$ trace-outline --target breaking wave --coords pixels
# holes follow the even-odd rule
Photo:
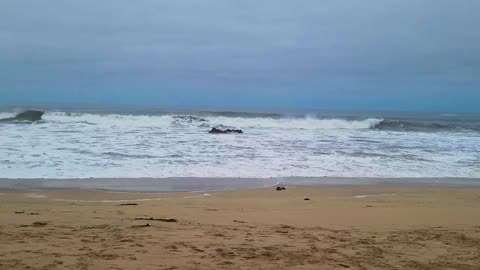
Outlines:
[[[313,177],[328,176],[364,177],[479,177],[480,134],[471,130],[479,130],[479,117],[441,117],[429,115],[403,115],[372,113],[319,114],[314,115],[250,113],[224,112],[146,112],[142,111],[108,112],[89,111],[73,112],[47,110],[42,119],[34,124],[0,123],[1,138],[0,151],[0,176],[10,178],[77,178],[100,177],[108,178],[151,177],[279,177],[302,176]],[[242,129],[244,134],[214,135],[207,133],[214,127]],[[12,117],[16,113],[0,112],[0,118]]]
[[[413,132],[450,132],[480,131],[480,121],[446,121],[414,120],[371,118],[360,119],[348,118],[322,118],[308,115],[295,117],[278,114],[262,113],[218,112],[200,112],[188,114],[180,113],[175,114],[169,113],[150,115],[106,114],[67,112],[47,112],[39,123],[68,124],[83,124],[116,127],[134,127],[157,128],[180,127],[197,127],[201,128],[220,127],[250,128],[297,129],[321,130],[342,129],[366,129],[386,131]],[[0,117],[11,117],[12,113],[0,113]]]
[[[108,114],[104,115],[98,114],[51,112],[45,114],[44,119],[47,122],[60,123],[78,123],[102,125],[117,126],[132,126],[167,127],[173,125],[188,125],[197,126],[208,123],[211,126],[229,126],[241,128],[276,128],[315,129],[366,129],[373,128],[382,122],[383,119],[370,118],[362,120],[328,119],[320,119],[313,117],[294,118],[286,117],[282,118],[260,117],[232,117],[212,115],[208,116],[186,115],[130,115]]]

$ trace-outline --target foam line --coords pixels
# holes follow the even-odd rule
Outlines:
[[[113,200],[83,200],[63,199],[51,199],[54,201],[72,202],[93,203],[118,203],[135,202],[154,201],[169,200],[180,199],[197,198],[215,195],[206,193],[205,194],[192,196],[187,196],[179,198],[153,198],[137,199],[133,199]]]
[[[355,198],[363,198],[377,196],[395,196],[398,194],[368,194],[364,195],[359,195],[352,197]]]

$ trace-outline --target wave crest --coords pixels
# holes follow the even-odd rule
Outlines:
[[[371,118],[363,120],[326,119],[320,119],[311,117],[299,118],[283,118],[279,119],[265,118],[237,118],[217,117],[208,119],[214,124],[230,126],[234,126],[240,128],[285,128],[289,129],[293,128],[300,129],[367,129],[372,128],[382,121],[384,120],[382,119]]]
[[[44,117],[45,121],[63,124],[74,123],[114,126],[126,126],[149,127],[168,127],[174,120],[173,116],[165,115],[160,116],[138,115],[103,114],[76,113],[54,112],[47,112]]]
[[[354,129],[352,130],[364,129],[409,132],[438,132],[451,131],[455,132],[474,131],[480,131],[480,123],[476,122],[442,121],[417,121],[370,118],[357,120],[337,118],[318,118],[314,116],[296,117],[283,117],[279,118],[271,117],[252,117],[252,115],[245,117],[235,117],[219,115],[189,114],[140,115],[106,114],[78,113],[56,112],[48,112],[44,115],[42,123],[71,124],[84,124],[106,126],[158,128],[167,128],[171,127],[184,128],[192,127],[197,128],[208,128],[214,126],[247,129],[255,128],[290,129],[324,130],[341,129]]]
[[[366,129],[373,128],[383,121],[383,119],[370,118],[362,120],[328,119],[319,119],[314,117],[294,118],[244,117],[209,116],[201,118],[193,115],[156,115],[151,116],[145,115],[129,115],[109,114],[103,115],[99,114],[77,113],[50,112],[45,115],[44,119],[49,122],[58,123],[77,123],[116,126],[158,127],[169,127],[180,123],[184,125],[198,126],[203,123],[208,123],[213,126],[228,126],[242,128],[258,128],[313,129]]]

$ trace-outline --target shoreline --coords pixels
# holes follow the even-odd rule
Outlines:
[[[441,178],[399,178],[357,177],[294,177],[260,178],[240,178],[227,177],[223,178],[209,177],[169,177],[167,178],[76,178],[64,179],[30,178],[25,179],[19,178],[0,178],[0,189],[65,189],[98,190],[122,192],[151,192],[155,193],[170,192],[199,192],[255,189],[275,186],[279,185],[288,186],[325,187],[331,186],[335,187],[350,186],[397,186],[456,187],[480,187],[480,178],[449,177]]]
[[[272,192],[276,194],[282,194],[286,189],[290,192],[296,192],[301,189],[305,194],[305,198],[310,192],[317,193],[325,193],[331,195],[333,192],[337,198],[344,199],[367,199],[386,198],[433,191],[438,192],[459,191],[478,192],[478,199],[480,199],[480,186],[452,186],[412,185],[383,185],[333,185],[311,186],[300,185],[296,186],[286,186],[285,190],[277,191],[275,186],[259,187],[231,190],[189,191],[148,192],[136,191],[117,191],[97,189],[65,188],[0,188],[0,195],[16,196],[23,197],[19,200],[28,199],[60,202],[101,203],[142,202],[186,199],[206,197],[229,194],[262,194]]]

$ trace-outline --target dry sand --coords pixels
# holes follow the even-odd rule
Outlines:
[[[0,190],[0,269],[230,269],[473,269],[480,270],[480,188],[354,186],[348,187],[288,187],[284,192],[268,188],[251,190],[204,193],[165,193],[149,194],[72,190]],[[311,200],[303,200],[306,195]]]

